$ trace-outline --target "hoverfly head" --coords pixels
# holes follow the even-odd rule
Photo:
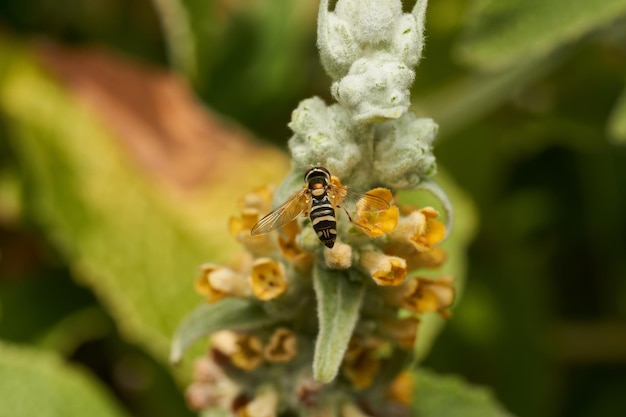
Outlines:
[[[329,171],[325,168],[320,166],[316,166],[311,168],[306,172],[304,176],[304,180],[310,185],[317,183],[320,183],[324,185],[328,184],[331,176]]]

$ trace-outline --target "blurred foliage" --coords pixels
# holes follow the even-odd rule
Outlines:
[[[190,288],[200,262],[224,260],[236,246],[225,226],[239,196],[264,181],[279,181],[287,166],[283,155],[263,148],[244,153],[250,142],[239,130],[219,145],[230,150],[221,159],[207,158],[208,171],[191,189],[172,179],[204,147],[191,146],[183,159],[169,141],[160,151],[172,159],[144,159],[157,153],[146,141],[139,146],[131,139],[146,134],[146,125],[167,132],[167,114],[176,123],[178,104],[166,105],[147,95],[137,102],[116,91],[119,100],[101,106],[107,89],[89,89],[102,78],[80,78],[80,71],[60,73],[31,41],[38,39],[90,49],[103,47],[155,66],[170,66],[184,76],[204,104],[283,148],[289,135],[286,125],[297,101],[316,94],[328,99],[328,80],[321,70],[315,48],[316,1],[143,0],[94,2],[86,0],[1,0],[0,5],[0,338],[6,341],[0,351],[2,377],[40,385],[44,402],[57,377],[60,390],[84,384],[84,401],[99,405],[103,415],[123,415],[117,401],[129,414],[147,416],[188,415],[164,358],[168,339],[180,317],[198,303]],[[616,416],[625,409],[626,365],[626,151],[623,147],[626,122],[626,4],[622,1],[432,0],[428,10],[426,54],[418,69],[413,98],[418,115],[433,117],[441,126],[436,152],[440,165],[472,200],[480,219],[476,236],[469,250],[468,274],[463,297],[424,363],[436,372],[461,374],[470,382],[488,386],[503,405],[517,416]],[[159,109],[144,125],[120,123],[141,106]],[[91,372],[59,371],[61,358],[86,366]],[[48,385],[25,363],[39,364],[41,373],[54,373]],[[206,133],[197,119],[182,119],[182,124]],[[80,62],[71,54],[56,56],[69,67]],[[461,398],[480,404],[482,394],[461,394]],[[442,377],[433,377],[432,385],[456,385]],[[3,384],[0,397],[22,389]],[[198,111],[184,102],[185,114]],[[111,108],[123,110],[111,118]],[[106,54],[105,62],[120,60]]]
[[[61,360],[53,355],[7,345],[3,343],[0,346],[0,391],[3,395],[3,405],[0,415],[5,416],[15,415],[64,416],[83,416],[87,411],[90,415],[108,417],[128,415],[107,399],[108,393],[94,382],[92,377],[76,369],[64,365]]]
[[[485,388],[471,387],[457,377],[441,377],[429,371],[422,370],[417,373],[415,391],[415,401],[413,405],[413,411],[419,416],[460,417],[510,417],[509,413],[503,409],[494,401],[492,392]]]

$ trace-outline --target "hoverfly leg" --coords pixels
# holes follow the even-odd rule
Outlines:
[[[359,224],[354,221],[350,215],[346,208],[340,205],[335,206],[338,208],[341,208],[346,214],[350,222],[351,223],[356,226],[360,227],[362,229],[366,230],[371,231],[371,229],[365,226]]]

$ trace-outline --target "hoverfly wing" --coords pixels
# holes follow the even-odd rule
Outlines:
[[[343,201],[343,205],[348,209],[355,209],[359,211],[375,212],[387,210],[390,208],[390,203],[380,197],[367,193],[361,193],[345,189],[345,193],[346,195]]]
[[[267,233],[283,226],[297,217],[306,209],[306,189],[304,189],[277,208],[259,220],[251,230],[251,235],[255,236]]]
[[[372,194],[364,193],[361,197],[357,203],[357,209],[365,211],[375,212],[387,210],[391,207],[390,203],[380,197],[376,196]]]

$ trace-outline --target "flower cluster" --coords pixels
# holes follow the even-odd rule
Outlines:
[[[451,205],[444,192],[430,179],[437,170],[431,146],[438,128],[432,120],[408,113],[409,89],[422,47],[425,0],[418,0],[411,14],[402,13],[400,0],[338,0],[334,13],[328,11],[328,0],[322,0],[318,20],[318,43],[323,63],[334,81],[332,91],[337,103],[329,106],[318,98],[305,99],[293,113],[290,127],[294,133],[288,144],[294,161],[290,175],[276,188],[263,186],[241,199],[238,214],[229,220],[229,232],[246,250],[233,265],[204,264],[194,286],[207,302],[182,323],[173,345],[173,360],[179,360],[183,349],[200,336],[211,335],[209,353],[197,361],[194,380],[186,394],[191,407],[198,410],[219,409],[226,415],[257,417],[290,415],[359,417],[394,415],[411,401],[412,378],[404,370],[411,361],[423,314],[436,313],[448,319],[455,294],[452,276],[443,275],[436,279],[426,272],[441,268],[447,255],[439,244],[446,238],[451,222]],[[331,249],[321,242],[310,217],[301,216],[264,234],[253,235],[251,231],[261,218],[302,191],[302,175],[314,163],[334,173],[325,191],[342,190],[342,198],[335,200],[336,240]],[[398,193],[423,188],[434,192],[446,213],[445,225],[436,208],[404,205]]]
[[[454,296],[453,282],[447,275],[433,281],[414,272],[428,268],[438,268],[445,261],[445,253],[438,245],[445,236],[445,225],[438,220],[439,214],[431,206],[419,209],[395,205],[391,190],[378,187],[366,193],[391,202],[388,210],[372,211],[359,202],[355,203],[353,220],[339,218],[341,234],[331,250],[311,238],[311,227],[306,219],[290,222],[283,228],[261,236],[252,236],[249,231],[271,207],[272,187],[262,187],[242,198],[239,215],[231,218],[229,223],[231,234],[248,250],[236,266],[203,265],[194,287],[210,304],[219,303],[225,298],[243,298],[262,303],[266,311],[277,316],[276,324],[243,331],[223,330],[212,335],[210,353],[197,361],[194,381],[187,393],[189,404],[196,409],[218,407],[248,416],[278,415],[279,411],[292,408],[323,409],[335,388],[314,381],[311,366],[313,345],[319,323],[309,314],[316,309],[312,286],[314,264],[321,261],[328,270],[361,270],[370,280],[363,283],[368,301],[361,309],[359,319],[344,354],[339,371],[339,386],[347,387],[344,403],[350,398],[353,413],[359,410],[367,392],[378,377],[384,364],[394,360],[398,350],[405,353],[413,351],[421,314],[436,312],[447,318]],[[389,401],[402,401],[389,394]],[[340,185],[338,178],[332,178],[335,184]]]

